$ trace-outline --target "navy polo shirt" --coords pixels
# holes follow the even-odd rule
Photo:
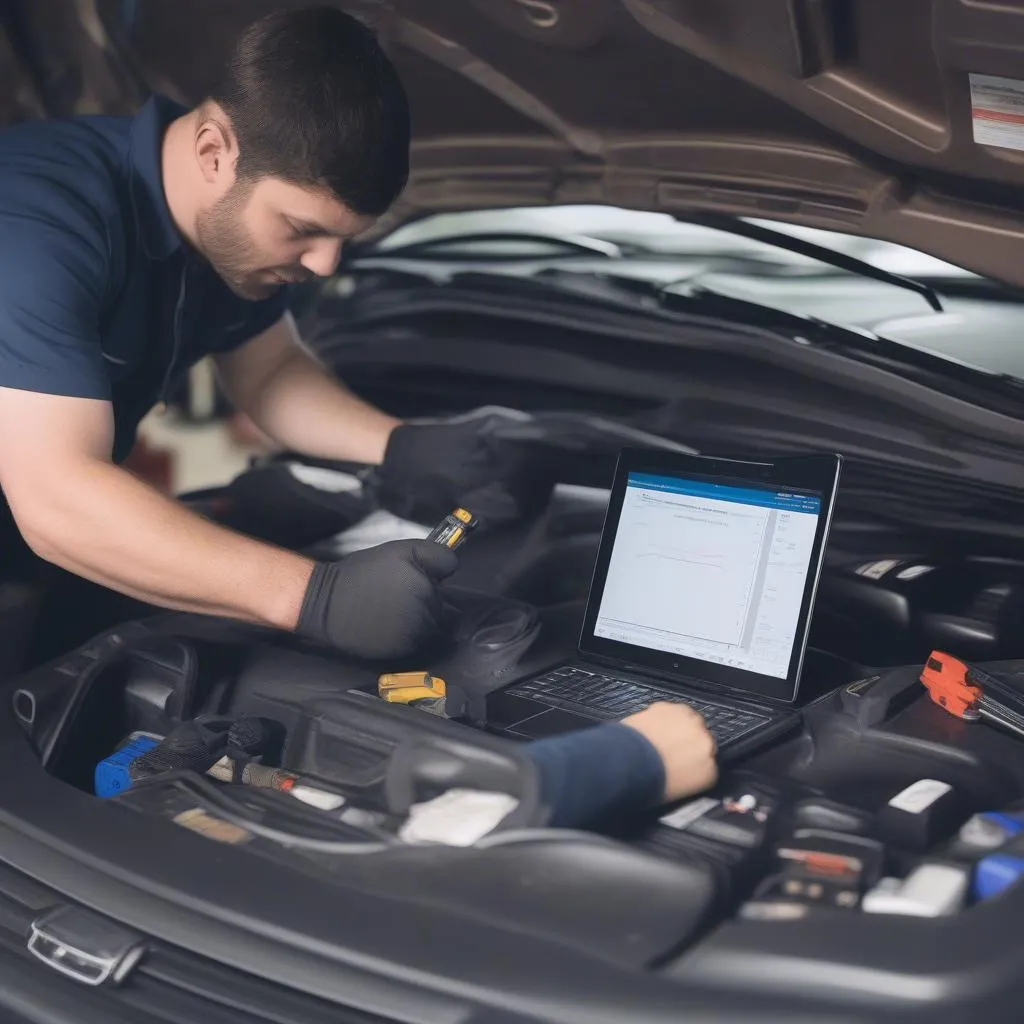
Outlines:
[[[162,186],[161,143],[165,127],[186,109],[156,95],[133,118],[95,116],[20,124],[0,131],[0,386],[49,394],[111,401],[115,418],[114,461],[124,460],[133,445],[138,423],[155,404],[169,396],[195,362],[207,354],[232,350],[276,322],[288,308],[287,287],[265,301],[252,302],[236,297],[211,268],[180,236],[169,213]]]

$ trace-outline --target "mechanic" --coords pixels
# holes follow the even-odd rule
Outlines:
[[[457,565],[454,553],[428,541],[394,541],[327,564],[241,536],[202,518],[121,469],[143,415],[171,393],[197,359],[212,354],[224,392],[276,443],[312,456],[378,465],[383,493],[398,503],[412,493],[433,519],[464,503],[492,521],[513,521],[541,508],[551,489],[522,450],[496,442],[480,420],[442,425],[409,425],[358,399],[331,378],[301,347],[288,308],[288,284],[335,273],[344,240],[368,230],[401,192],[408,174],[409,110],[398,76],[367,27],[335,8],[323,7],[272,13],[242,33],[211,96],[191,111],[154,96],[135,118],[85,118],[20,125],[0,133],[0,482],[13,521],[0,539],[5,570],[26,554],[149,604],[246,620],[312,636],[369,660],[401,657],[438,632],[442,605],[437,586]],[[557,823],[582,823],[609,806],[650,805],[709,785],[715,774],[713,742],[696,713],[675,705],[656,705],[623,722],[531,744]]]
[[[393,658],[413,649],[438,629],[441,606],[436,585],[455,568],[452,554],[423,540],[386,544],[331,565],[222,529],[139,480],[120,465],[132,449],[137,426],[150,409],[171,397],[196,361],[212,355],[224,393],[278,445],[314,457],[374,465],[395,512],[409,494],[435,518],[464,502],[493,522],[512,522],[540,509],[551,491],[524,450],[489,436],[485,420],[408,424],[359,399],[330,377],[300,344],[289,308],[289,285],[334,274],[345,241],[368,230],[400,194],[408,175],[410,115],[402,84],[369,28],[335,8],[316,7],[273,13],[250,26],[235,44],[216,86],[194,110],[154,95],[135,117],[89,117],[19,124],[0,132],[0,502],[3,573],[39,572],[43,562],[147,604],[238,619],[309,635],[364,658]],[[46,626],[57,632],[81,611],[69,602]]]

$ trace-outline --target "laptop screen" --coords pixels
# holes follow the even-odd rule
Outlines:
[[[796,641],[802,641],[801,613],[814,558],[822,505],[821,496],[772,484],[720,482],[705,478],[629,471],[592,636],[781,680],[787,679]]]

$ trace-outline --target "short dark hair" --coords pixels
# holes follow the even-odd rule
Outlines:
[[[239,149],[237,174],[240,181],[274,176],[300,185],[326,188],[356,214],[377,216],[388,210],[408,180],[410,128],[409,102],[396,70],[368,25],[334,7],[318,6],[273,12],[249,25],[235,44],[220,79],[208,97],[222,107],[230,119]]]

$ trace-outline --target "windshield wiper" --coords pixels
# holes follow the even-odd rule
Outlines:
[[[856,257],[835,251],[789,234],[726,215],[702,214],[678,219],[778,247],[858,275],[894,285],[918,293],[936,313],[944,311],[941,300],[933,288],[921,282],[884,270]]]
[[[464,234],[459,233],[388,248],[372,248],[358,254],[362,258],[397,258],[406,259],[451,257],[459,252],[460,247],[491,243],[512,243],[541,245],[551,248],[561,248],[569,255],[581,255],[614,258],[620,258],[623,254],[621,245],[584,234],[547,234],[532,232],[476,232]],[[518,259],[529,260],[539,257],[514,254],[472,252],[474,261],[506,261]],[[551,258],[549,253],[539,258]]]

